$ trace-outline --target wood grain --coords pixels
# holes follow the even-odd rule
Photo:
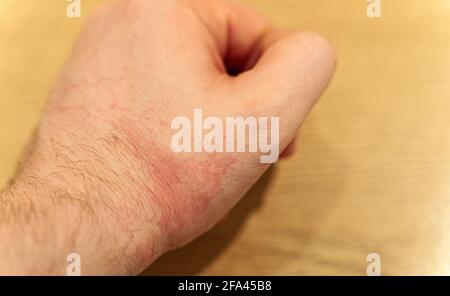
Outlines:
[[[380,253],[382,262],[382,273],[386,275],[411,274],[450,274],[450,25],[450,2],[446,0],[421,1],[417,0],[383,1],[382,18],[374,19],[366,17],[366,0],[324,1],[302,0],[248,0],[247,2],[263,12],[278,25],[322,32],[337,47],[339,63],[335,79],[319,104],[305,124],[298,140],[298,152],[293,158],[274,166],[233,211],[226,221],[189,246],[162,257],[145,274],[189,274],[364,275],[366,271],[366,256],[372,252]],[[0,181],[3,185],[14,172],[22,150],[39,118],[40,111],[55,78],[92,8],[101,1],[83,1],[83,18],[71,19],[65,16],[67,1],[1,0],[0,5]]]

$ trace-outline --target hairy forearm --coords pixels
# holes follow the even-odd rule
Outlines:
[[[35,178],[25,177],[5,190],[1,194],[0,227],[0,235],[2,239],[0,246],[0,274],[55,274],[64,275],[67,264],[66,258],[70,253],[74,252],[87,259],[83,264],[84,270],[88,273],[105,272],[105,257],[107,257],[112,270],[115,254],[106,250],[102,241],[107,239],[103,236],[101,222],[93,209],[80,199],[75,199],[62,190],[56,189]]]
[[[120,132],[113,133],[107,130],[76,129],[67,124],[65,129],[60,125],[44,122],[40,127],[24,158],[21,168],[8,188],[0,193],[0,274],[65,274],[67,254],[76,253],[81,256],[82,274],[138,274],[168,248],[166,240],[161,237],[158,224],[159,218],[152,202],[152,196],[156,191],[150,179],[141,176],[146,170],[142,166],[148,163],[134,151],[134,146]]]
[[[57,160],[51,155],[32,155],[26,158],[25,170],[21,170],[10,185],[0,193],[0,274],[47,274],[64,275],[69,263],[65,260],[70,253],[77,253],[81,258],[82,274],[134,274],[139,272],[155,258],[151,256],[141,255],[136,244],[140,236],[124,216],[132,214],[122,212],[119,203],[131,197],[121,190],[114,190],[118,182],[107,178],[115,173],[107,173],[92,165],[95,161],[91,157],[89,162],[79,161],[83,156],[81,151],[77,151],[72,158],[78,157],[77,161]],[[39,153],[39,147],[33,147],[34,154]],[[149,232],[153,225],[143,225]],[[105,159],[97,161],[109,161],[103,152]],[[38,158],[46,161],[34,161]]]
[[[62,223],[67,221],[56,221],[58,214],[54,212],[54,206],[50,204],[48,196],[45,192],[44,186],[37,185],[34,181],[34,185],[21,183],[12,185],[6,190],[2,192],[1,197],[0,232],[2,239],[0,246],[0,272],[3,274],[49,274],[58,273],[57,261],[59,256],[59,266],[62,268],[64,261],[62,254],[57,254],[70,245],[69,239],[70,235],[65,234],[61,237],[61,231]]]

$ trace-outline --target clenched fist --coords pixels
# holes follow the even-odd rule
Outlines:
[[[333,72],[335,63],[334,52],[326,41],[318,34],[278,30],[255,12],[237,3],[223,0],[123,0],[99,8],[88,23],[53,91],[33,141],[29,146],[20,169],[11,183],[1,194],[0,221],[0,272],[7,274],[64,274],[67,254],[74,252],[80,254],[83,264],[82,274],[138,274],[163,253],[188,243],[215,225],[239,200],[270,165],[260,162],[261,152],[207,152],[175,152],[171,146],[175,131],[171,126],[173,119],[182,116],[193,120],[193,110],[201,109],[204,117],[279,117],[279,150],[287,153],[299,127],[325,88]]]

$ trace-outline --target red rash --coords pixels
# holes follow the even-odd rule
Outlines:
[[[158,128],[142,129],[140,124],[134,122],[124,121],[119,125],[121,130],[136,162],[142,164],[137,169],[142,171],[148,183],[143,184],[145,191],[158,219],[157,223],[161,231],[165,236],[170,237],[175,233],[180,233],[181,228],[187,230],[192,221],[202,216],[208,209],[213,199],[222,192],[223,180],[233,166],[236,161],[234,157],[229,154],[185,153],[174,153],[170,147],[170,137],[166,135],[165,131],[171,132],[169,126],[162,125]]]

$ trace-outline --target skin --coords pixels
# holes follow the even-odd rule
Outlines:
[[[278,30],[273,27],[261,16],[240,4],[223,0],[151,0],[123,0],[100,7],[90,19],[54,89],[33,140],[26,152],[20,169],[7,188],[1,192],[0,225],[0,274],[65,274],[67,253],[77,252],[82,258],[82,274],[138,274],[162,254],[186,244],[211,228],[233,207],[270,165],[260,163],[258,153],[174,153],[169,145],[174,131],[169,127],[172,119],[179,116],[192,117],[194,108],[202,108],[205,116],[280,116],[280,149],[286,156],[293,152],[292,142],[299,127],[327,85],[335,66],[335,52],[322,37],[315,33]]]

